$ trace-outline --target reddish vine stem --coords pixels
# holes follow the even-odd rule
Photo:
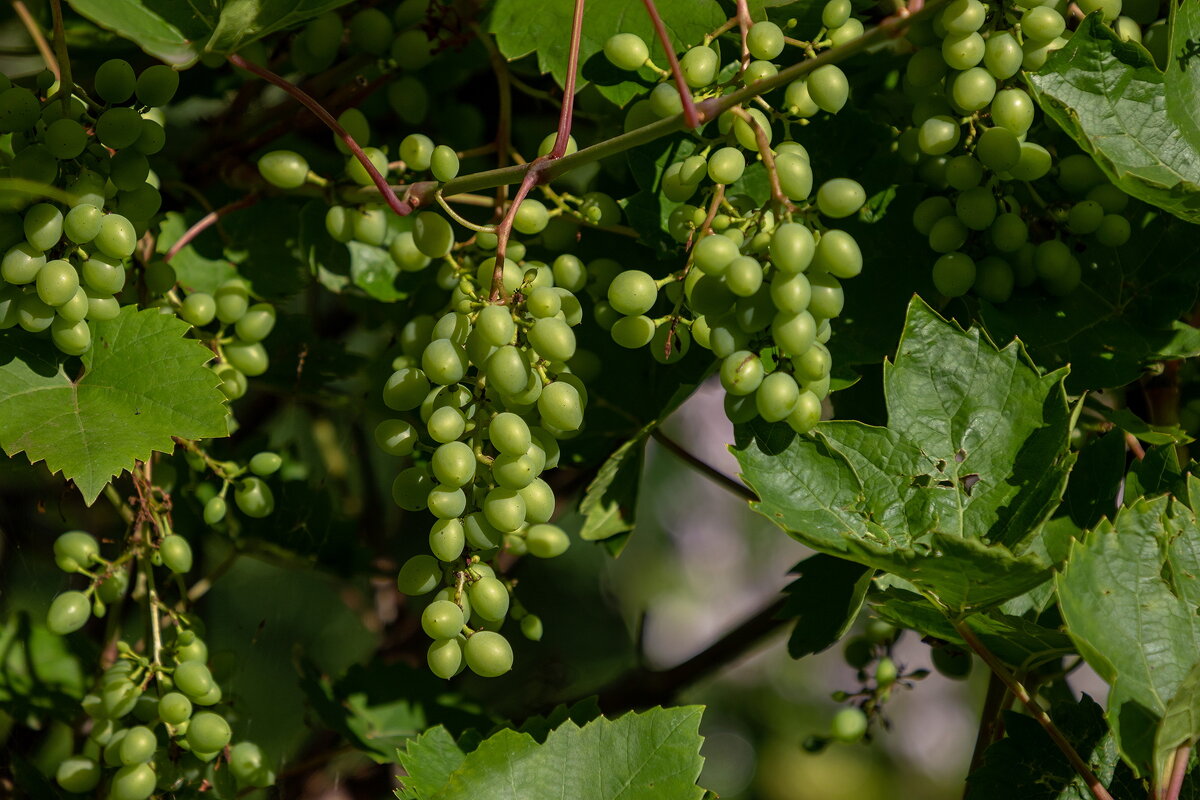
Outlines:
[[[760,155],[767,172],[773,200],[780,208],[789,212],[795,211],[795,207],[787,196],[783,193],[775,164],[775,160],[772,154],[769,141],[764,130],[755,118],[738,105],[730,110],[749,125],[754,132]]]
[[[1164,800],[1177,800],[1180,796],[1186,775],[1192,747],[1191,743],[1186,742],[1177,748],[1173,756],[1174,761],[1170,778]]]
[[[984,644],[963,620],[955,620],[952,624],[962,640],[983,659],[993,673],[1026,708],[1068,760],[1077,774],[1083,779],[1095,800],[1115,800],[1098,778],[1028,690]]]
[[[700,127],[701,119],[692,98],[690,89],[683,77],[677,58],[664,24],[653,0],[643,0],[648,14],[655,29],[657,37],[666,54],[669,64],[683,107],[683,114],[687,127],[694,129]]]
[[[233,212],[250,206],[258,202],[262,197],[257,193],[253,193],[207,214],[195,223],[170,247],[163,260],[168,263],[178,252],[189,244],[208,228],[215,224],[223,217]]]
[[[749,13],[747,0],[737,0],[737,4],[736,17],[738,26],[740,30],[741,46],[741,64],[739,72],[743,72],[748,68],[750,61],[750,54],[748,46],[748,33],[751,26],[753,24]]]
[[[551,159],[561,158],[566,152],[573,122],[573,106],[584,10],[585,0],[575,0],[574,14],[572,23],[571,46],[569,53],[568,68],[564,86],[564,97],[554,146],[550,154]]]
[[[297,86],[267,69],[251,62],[236,53],[228,56],[228,60],[235,66],[242,68],[282,89],[312,112],[343,141],[367,172],[388,206],[398,215],[407,216],[413,211],[414,206],[396,196],[385,179],[374,166],[363,150],[354,139],[320,103]]]
[[[724,198],[725,184],[718,184],[712,196],[706,216],[694,237],[689,239],[687,246],[689,257],[680,276],[679,280],[684,281],[693,265],[693,261],[690,256],[690,252],[699,240],[709,232],[713,221]],[[680,313],[684,297],[682,292],[672,312],[670,326],[664,347],[664,358],[669,359],[673,350],[673,344],[677,328],[680,321]]]

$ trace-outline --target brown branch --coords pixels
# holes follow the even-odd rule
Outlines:
[[[258,193],[253,193],[213,211],[201,218],[188,229],[183,234],[169,249],[163,260],[168,263],[178,252],[194,240],[205,230],[215,224],[223,217],[234,211],[248,207],[258,202],[261,197]]]
[[[728,491],[749,502],[757,502],[759,499],[753,491],[740,482],[721,472],[711,465],[691,453],[665,434],[659,428],[655,428],[651,435],[659,444],[702,474]]]
[[[750,52],[748,46],[748,32],[753,23],[750,17],[747,0],[737,0],[736,19],[740,31],[741,49],[741,54],[739,74],[743,72],[748,68],[750,61]]]
[[[985,752],[995,739],[996,726],[1004,707],[1004,701],[1008,691],[1004,684],[994,672],[989,674],[989,680],[976,740],[970,762],[969,773],[973,772],[979,767],[983,760]],[[964,788],[964,799],[970,787],[969,785]]]
[[[11,5],[23,24],[41,55],[46,66],[61,83],[61,74],[59,65],[52,51],[49,43],[42,32],[38,24],[22,0],[11,0]]]
[[[312,112],[343,141],[367,172],[388,206],[398,215],[406,216],[414,210],[414,204],[402,200],[394,194],[384,178],[371,162],[363,150],[345,128],[317,101],[297,86],[267,69],[256,64],[235,53],[227,57],[232,64],[248,71],[282,89]]]
[[[695,105],[693,101],[690,88],[684,79],[672,44],[670,40],[664,24],[653,0],[643,0],[645,7],[655,29],[657,37],[666,54],[669,64],[683,107],[683,114],[687,127],[694,129],[698,128],[701,122]]]

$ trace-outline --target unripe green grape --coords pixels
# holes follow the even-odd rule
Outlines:
[[[417,216],[413,231],[414,243],[422,253],[431,258],[442,258],[449,253],[454,243],[453,231],[449,223],[445,218],[434,212],[422,212]]]
[[[505,533],[517,530],[524,524],[526,511],[524,501],[516,490],[501,487],[490,490],[482,504],[482,510],[488,523],[499,532]]]
[[[134,252],[138,238],[133,225],[122,215],[111,213],[104,216],[101,221],[99,230],[92,242],[105,254],[114,258],[127,258]]]
[[[309,170],[309,166],[304,157],[293,151],[285,150],[276,150],[264,154],[258,161],[257,166],[260,173],[267,182],[279,188],[286,189],[294,189],[303,185],[306,181]]]
[[[760,21],[751,26],[747,34],[747,46],[753,58],[770,61],[778,57],[784,48],[785,44],[783,30],[776,24],[769,21]]]
[[[837,65],[828,64],[817,68],[808,76],[807,85],[809,95],[819,108],[829,113],[837,113],[846,104],[849,94],[849,83],[845,75]]]
[[[841,313],[844,306],[844,292],[839,281],[829,273],[814,273],[809,276],[811,297],[808,308],[808,313],[817,318],[826,319],[837,318]],[[806,348],[794,348],[789,351],[793,356],[800,355]],[[814,338],[816,333],[814,324],[812,334]]]
[[[489,305],[480,310],[475,323],[475,329],[487,344],[499,347],[509,344],[512,340],[516,327],[510,310],[507,306]]]
[[[654,321],[643,315],[621,317],[611,327],[609,332],[615,342],[622,347],[629,349],[639,349],[647,345],[652,341],[656,328]]]
[[[480,677],[497,677],[511,670],[513,658],[511,647],[506,639],[500,634],[486,630],[476,632],[467,639],[464,649],[464,656],[468,667]]]
[[[1068,213],[1067,222],[1067,227],[1070,232],[1077,235],[1085,235],[1093,233],[1099,229],[1104,217],[1104,211],[1098,202],[1085,200],[1075,204]]]
[[[368,186],[374,184],[374,178],[360,159],[356,156],[352,156],[346,160],[346,174],[349,179],[360,186]],[[382,176],[386,177],[389,169],[387,155],[383,150],[373,147],[365,147],[362,152],[369,164]]]
[[[726,417],[735,425],[746,423],[756,418],[757,414],[753,395],[741,396],[726,394],[723,399],[723,407]]]
[[[212,712],[202,711],[193,715],[189,723],[186,735],[187,742],[195,752],[220,752],[230,741],[232,734],[230,727],[224,718]]]
[[[941,22],[948,34],[959,35],[979,30],[982,26],[987,14],[987,8],[978,0],[953,0],[945,9],[941,16]]]
[[[218,388],[231,400],[235,400],[245,395],[248,388],[247,378],[235,368],[227,364],[221,364],[214,368],[214,372],[222,381]]]
[[[365,115],[357,108],[351,107],[342,112],[338,117],[338,122],[360,147],[366,148],[369,143],[371,133],[370,124]],[[351,150],[341,136],[334,134],[332,138],[336,149],[344,155],[351,155]],[[374,165],[379,166],[374,159],[370,159]],[[386,157],[384,160],[386,172]]]
[[[558,380],[544,387],[537,401],[537,407],[543,421],[561,431],[574,431],[579,429],[583,421],[583,410],[580,396],[575,387],[561,380]]]
[[[575,334],[567,323],[560,319],[550,317],[536,320],[527,334],[529,342],[541,356],[552,361],[567,361],[574,355],[576,348]]]
[[[708,175],[716,184],[731,184],[740,179],[745,169],[745,157],[739,149],[732,147],[722,147],[715,151],[709,158],[707,164]]]
[[[156,774],[151,766],[146,763],[122,766],[113,776],[107,795],[108,800],[145,800],[153,794],[156,784]]]
[[[159,107],[167,105],[174,96],[179,84],[179,74],[169,66],[160,64],[148,67],[137,77],[136,90],[138,100],[144,105],[152,107]]]
[[[354,240],[376,247],[382,246],[387,234],[387,214],[381,207],[364,206],[349,212],[349,218]]]
[[[924,48],[914,53],[909,59],[905,69],[905,76],[910,84],[918,88],[922,88],[934,85],[944,76],[947,70],[946,64],[939,50],[931,48]]]
[[[861,273],[863,262],[861,250],[856,240],[848,233],[834,228],[823,233],[820,240],[816,245],[812,263],[814,268],[838,278],[852,278]]]
[[[540,558],[553,558],[563,554],[570,547],[570,540],[566,533],[558,526],[547,524],[536,524],[530,526],[525,537],[526,545],[530,554]]]
[[[439,145],[433,151],[430,162],[430,169],[435,179],[442,182],[450,181],[457,176],[460,168],[460,162],[457,154],[454,149],[444,145]]]
[[[146,156],[134,150],[123,150],[114,155],[110,162],[110,169],[109,180],[121,191],[130,192],[137,189],[144,184],[149,173],[149,163]]]
[[[63,220],[63,231],[69,240],[78,244],[85,244],[92,241],[99,233],[104,216],[102,211],[95,206],[88,204],[79,204],[68,211]]]
[[[245,477],[238,483],[235,492],[235,501],[239,509],[249,517],[262,518],[271,514],[274,509],[274,501],[273,494],[269,486],[258,477]]]
[[[953,149],[958,143],[961,132],[959,123],[949,116],[937,115],[926,120],[920,127],[918,133],[918,144],[922,152],[931,155],[938,155],[946,153]]]
[[[1030,142],[1021,142],[1021,155],[1017,164],[1008,171],[1014,179],[1025,181],[1034,181],[1044,176],[1049,172],[1053,162],[1053,158],[1047,150],[1038,144]]]
[[[782,271],[794,274],[806,271],[814,258],[816,247],[811,230],[799,223],[784,223],[777,228],[771,238],[770,255],[772,263]]]
[[[23,228],[26,239],[36,250],[46,251],[56,245],[62,236],[63,230],[63,214],[57,207],[48,203],[38,203],[27,209],[23,221]]]
[[[261,343],[251,343],[235,341],[224,346],[223,355],[228,363],[245,375],[253,377],[263,374],[269,365],[269,360],[266,352]]]
[[[463,521],[463,526],[468,544],[473,547],[485,550],[499,546],[501,534],[488,520],[483,511],[468,514]]]
[[[86,318],[89,306],[86,289],[81,286],[76,291],[70,300],[56,308],[57,315],[68,323],[80,322]],[[0,318],[4,314],[0,312]],[[0,324],[0,328],[5,327]]]
[[[432,673],[443,679],[449,679],[458,673],[463,662],[463,649],[460,638],[448,638],[435,641],[429,647],[427,653],[427,663]]]
[[[772,300],[776,308],[781,311],[796,313],[807,309],[811,299],[811,286],[808,278],[801,274],[790,274],[777,272],[772,279],[769,289]]]
[[[422,369],[426,377],[434,383],[442,385],[449,385],[459,382],[464,376],[469,362],[464,349],[447,339],[435,339],[426,349],[422,357]]]
[[[726,270],[725,276],[726,284],[731,292],[739,297],[749,297],[754,295],[760,288],[763,281],[763,272],[762,267],[758,260],[750,256],[739,256],[732,261]]]
[[[47,262],[45,254],[27,242],[20,242],[9,249],[0,264],[0,275],[8,284],[19,285],[27,284],[35,280],[41,270]]]
[[[249,307],[246,313],[236,322],[235,329],[238,338],[246,342],[258,342],[266,338],[272,330],[276,320],[276,313],[274,307],[267,303],[259,303]]]
[[[1127,243],[1131,235],[1131,227],[1129,222],[1125,217],[1115,214],[1107,214],[1102,219],[1095,233],[1098,242],[1105,247],[1119,247]]]
[[[552,270],[555,286],[573,292],[578,292],[586,286],[587,273],[582,261],[576,256],[564,253],[558,256],[552,264]]]
[[[32,333],[40,332],[49,328],[58,319],[53,308],[42,301],[36,292],[27,292],[18,299],[17,318],[18,324],[25,330]]]
[[[646,313],[654,304],[658,296],[657,284],[650,275],[640,270],[627,270],[618,275],[608,287],[607,298],[612,307],[624,315],[638,315]]]
[[[191,569],[193,562],[193,555],[189,543],[181,536],[173,534],[165,537],[158,548],[164,565],[173,573],[180,574],[187,573]]]
[[[144,726],[133,726],[127,730],[120,744],[119,755],[121,762],[126,765],[148,763],[153,757],[158,744],[154,733],[148,728]]]
[[[457,635],[461,630],[465,622],[462,609],[452,601],[446,600],[436,600],[423,611],[421,618],[422,627],[426,634],[434,639],[448,639]]]
[[[1086,15],[1099,11],[1102,15],[1105,22],[1111,22],[1121,14],[1122,8],[1122,0],[1077,0],[1077,4],[1082,12]]]
[[[989,188],[980,186],[960,193],[955,205],[956,215],[968,229],[980,231],[985,230],[991,226],[997,214],[997,204],[994,196]]]
[[[1130,198],[1127,194],[1112,184],[1105,183],[1092,188],[1087,194],[1086,199],[1098,202],[1107,214],[1119,214],[1127,208]]]
[[[972,288],[974,293],[983,299],[993,303],[1002,303],[1007,301],[1011,295],[1014,283],[1014,277],[1012,269],[1008,263],[1002,259],[994,256],[990,256],[980,261],[976,266],[976,277]]]
[[[351,45],[373,55],[382,56],[388,51],[394,37],[394,29],[391,18],[378,8],[365,8],[355,13],[348,22],[349,40]]]
[[[214,295],[217,317],[223,324],[232,324],[237,322],[247,311],[249,307],[249,297],[247,284],[240,279],[235,278],[222,283],[217,289]]]
[[[64,572],[72,573],[90,567],[93,561],[99,557],[99,547],[95,538],[84,531],[70,531],[59,536],[55,541],[53,548],[56,564]]]
[[[96,92],[106,104],[118,104],[125,103],[133,96],[136,86],[136,78],[134,70],[128,62],[121,59],[110,59],[101,64],[96,70],[94,77],[94,87]]]
[[[159,122],[149,119],[143,119],[138,139],[134,144],[134,149],[139,153],[146,156],[157,154],[166,146],[166,132]]]
[[[211,526],[216,524],[224,519],[227,509],[227,504],[224,498],[220,496],[216,496],[209,499],[205,504],[203,511],[203,516],[205,523]]]
[[[259,788],[264,788],[272,785],[275,780],[275,774],[268,766],[265,761],[264,755],[258,745],[251,742],[239,742],[230,749],[228,759],[231,772],[239,783]]]
[[[535,642],[540,641],[544,633],[543,622],[539,616],[528,614],[520,619],[520,629],[523,635],[528,639]]]
[[[1021,154],[1021,143],[1016,134],[1006,128],[1000,127],[986,128],[978,139],[976,146],[976,154],[985,166],[994,172],[1007,172],[1013,168],[1019,163]]]
[[[722,385],[728,393],[736,395],[748,395],[757,390],[764,378],[764,367],[758,356],[748,351],[736,351],[723,359],[720,368],[720,380]]]
[[[998,92],[992,101],[990,109],[993,121],[996,125],[1007,129],[1018,136],[1025,134],[1033,123],[1035,112],[1033,101],[1026,92],[1020,89],[1005,89]]]
[[[808,90],[807,79],[799,78],[789,84],[785,92],[784,107],[790,113],[802,119],[811,117],[818,113],[821,109],[812,98]]]
[[[503,395],[516,395],[525,389],[530,378],[530,369],[528,363],[516,347],[510,345],[499,348],[488,360],[485,370],[488,383],[497,388]]]
[[[980,110],[988,106],[994,98],[996,91],[996,79],[985,69],[981,67],[973,67],[958,74],[954,79],[951,89],[951,96],[955,104],[968,112]]]
[[[183,694],[179,692],[171,692],[164,695],[158,702],[158,714],[164,722],[173,725],[178,725],[187,720],[191,717],[193,707],[191,701]]]
[[[967,34],[955,35],[949,35],[942,41],[941,50],[944,61],[952,70],[965,70],[976,66],[984,59],[986,52],[986,42],[976,31]]]
[[[866,714],[858,708],[846,708],[841,710],[832,718],[830,735],[834,740],[844,743],[854,743],[860,741],[866,733],[869,723]]]
[[[541,286],[534,289],[528,296],[526,300],[526,308],[529,313],[537,318],[555,317],[562,310],[563,296],[557,288],[548,286]]]
[[[990,229],[990,236],[993,246],[1002,253],[1009,253],[1018,251],[1028,241],[1028,227],[1020,215],[1016,213],[1006,213],[997,217]]]
[[[68,355],[79,356],[91,348],[91,330],[85,321],[71,322],[61,317],[56,316],[52,321],[50,327],[53,341],[58,349]]]
[[[755,404],[759,415],[769,422],[781,421],[792,412],[799,397],[799,388],[792,376],[783,372],[773,372],[765,377],[755,391]]]
[[[957,250],[965,245],[968,235],[968,229],[957,216],[947,216],[938,220],[933,224],[928,237],[930,248],[939,253],[946,253]]]
[[[1020,44],[1012,34],[1006,31],[992,33],[986,41],[984,58],[983,62],[989,73],[998,80],[1006,80],[1014,76],[1020,71],[1023,59],[1023,52]]]
[[[77,591],[68,591],[57,596],[51,604],[47,616],[46,623],[47,627],[52,633],[62,636],[73,632],[83,627],[91,615],[91,604],[86,595]]]
[[[938,258],[933,267],[932,277],[935,288],[944,296],[953,298],[966,294],[975,282],[976,274],[975,262],[968,256],[960,252],[948,252]]]
[[[549,221],[549,214],[545,206],[537,200],[526,198],[519,206],[514,217],[513,226],[516,231],[528,235],[535,235],[544,230]]]
[[[863,35],[865,29],[863,23],[855,18],[850,18],[840,26],[829,30],[828,37],[831,43],[836,47],[846,44]]]
[[[1084,194],[1094,187],[1106,183],[1106,177],[1091,157],[1083,154],[1074,154],[1062,159],[1059,163],[1058,183],[1063,189],[1072,194],[1080,195]]]
[[[176,689],[192,700],[207,694],[215,685],[210,670],[201,660],[186,660],[179,664],[172,675]]]
[[[817,205],[820,211],[824,216],[837,219],[848,217],[856,213],[866,203],[866,193],[862,186],[856,181],[844,178],[836,178],[825,182],[817,191]]]
[[[603,47],[604,54],[609,62],[619,69],[629,71],[636,71],[649,59],[649,50],[644,40],[636,34],[630,33],[619,33],[610,37],[605,43]]]
[[[462,523],[457,519],[440,519],[432,526],[429,537],[429,543],[431,551],[440,561],[449,562],[456,560],[462,553],[465,543],[465,535]]]
[[[354,239],[353,221],[350,211],[345,206],[333,205],[327,209],[325,217],[325,227],[331,238],[340,243],[346,243]]]
[[[680,69],[686,83],[693,88],[702,88],[712,83],[716,78],[720,64],[717,52],[708,46],[697,46],[687,51],[679,61]]]
[[[422,134],[410,134],[403,139],[400,146],[400,156],[410,170],[425,171],[430,167],[435,146],[434,142],[428,137]]]
[[[409,596],[419,596],[433,591],[440,584],[442,575],[442,568],[437,559],[429,555],[418,555],[410,558],[402,565],[397,577],[397,586],[400,592]]]
[[[65,791],[81,794],[91,792],[99,783],[102,774],[100,766],[94,759],[78,755],[72,755],[60,762],[56,769],[55,780]]]
[[[968,155],[960,155],[951,159],[947,166],[946,175],[947,181],[952,188],[960,190],[970,189],[978,186],[983,177],[983,168],[978,160]]]
[[[503,583],[494,577],[484,577],[469,586],[468,592],[474,614],[485,620],[494,622],[503,620],[507,614],[510,602],[509,592]]]
[[[763,60],[755,60],[750,63],[743,72],[741,80],[743,84],[748,86],[757,82],[771,78],[778,74],[778,69],[774,64],[769,61]]]
[[[96,293],[91,289],[87,289],[88,303],[87,319],[93,321],[108,321],[116,318],[120,312],[120,303],[115,297],[105,297]]]
[[[460,410],[447,406],[443,406],[434,410],[427,423],[427,428],[432,439],[440,444],[449,443],[461,437],[465,429],[465,421]]]
[[[527,455],[507,455],[501,454],[496,457],[491,469],[492,475],[498,485],[505,488],[518,490],[528,485],[540,472],[534,459]]]
[[[692,254],[694,263],[703,273],[715,276],[723,274],[729,264],[739,255],[737,245],[730,239],[721,235],[710,235],[702,238],[694,245]]]
[[[434,475],[441,484],[454,488],[466,485],[474,478],[476,463],[474,453],[469,445],[465,442],[453,441],[441,445],[436,449],[431,460],[431,468]]]

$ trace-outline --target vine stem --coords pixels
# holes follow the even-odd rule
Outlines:
[[[983,643],[963,620],[954,620],[952,624],[956,631],[963,639],[984,661],[1000,681],[1005,685],[1015,698],[1021,701],[1069,761],[1076,772],[1084,781],[1095,800],[1115,800],[1075,749],[1053,722],[1045,711],[1027,689]]]
[[[750,52],[748,46],[748,36],[749,30],[753,23],[750,16],[747,0],[737,0],[736,11],[736,17],[738,26],[740,31],[741,47],[741,63],[739,74],[745,72],[750,63]]]
[[[261,199],[261,195],[256,192],[226,205],[207,214],[191,226],[169,249],[163,258],[164,262],[169,262],[181,250],[193,241],[205,230],[215,224],[223,217],[233,212],[253,205]]]
[[[229,62],[265,80],[282,89],[312,112],[343,141],[370,176],[374,184],[390,208],[399,215],[406,216],[413,211],[414,205],[397,197],[388,184],[349,132],[316,100],[294,84],[264,67],[258,65],[235,53],[228,56]]]
[[[774,157],[771,152],[770,145],[765,132],[759,122],[743,108],[735,107],[730,111],[749,125],[754,132],[760,155],[768,175],[773,200],[781,210],[785,210],[790,213],[795,211],[795,207],[782,190]]]
[[[1173,756],[1173,765],[1169,783],[1163,800],[1178,800],[1187,774],[1187,769],[1190,758],[1192,746],[1190,742],[1186,742],[1177,748]]]
[[[979,767],[983,760],[985,752],[994,740],[999,715],[1003,711],[1005,698],[1008,693],[1007,688],[994,671],[989,674],[989,680],[976,740],[970,762],[969,773],[973,772]],[[970,789],[969,784],[964,787],[964,800]]]
[[[65,31],[61,6],[61,0],[49,0],[53,23],[54,46],[58,65],[59,86],[58,93],[64,112],[64,116],[69,116],[70,103],[73,87],[73,79],[71,66],[67,50]]]
[[[683,107],[682,116],[688,128],[695,129],[699,127],[702,121],[692,98],[691,91],[682,74],[679,63],[664,24],[653,0],[643,0],[647,12],[655,29],[656,35],[666,54],[672,75],[678,91]]]
[[[669,451],[711,480],[737,496],[750,502],[755,502],[760,499],[748,487],[725,474],[684,448],[656,427],[650,436]]]
[[[49,44],[36,21],[22,0],[12,0],[11,5],[29,34],[47,67],[61,83],[61,74],[59,65]]]

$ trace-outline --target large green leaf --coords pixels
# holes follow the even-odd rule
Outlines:
[[[641,81],[635,80],[636,74],[621,71],[609,65],[602,52],[605,41],[615,33],[628,32],[637,34],[649,45],[651,58],[662,67],[667,64],[642,0],[604,0],[588,4],[583,24],[579,53],[581,74],[578,86],[590,79],[602,94],[618,105],[623,105],[646,90],[658,78],[647,69]],[[564,85],[567,72],[574,0],[497,0],[492,9],[489,26],[503,55],[511,61],[536,52],[540,71],[551,74],[560,86]],[[716,0],[658,0],[656,5],[676,51],[697,43],[709,32],[728,19]]]
[[[1085,151],[1091,154],[1111,180],[1128,193],[1192,222],[1200,222],[1200,153],[1168,112],[1169,104],[1165,79],[1146,49],[1139,44],[1123,41],[1103,23],[1098,12],[1085,19],[1065,46],[1051,56],[1041,70],[1028,76],[1039,104]],[[1180,101],[1196,106],[1196,98],[1180,88]]]
[[[630,713],[614,720],[599,717],[581,727],[569,719],[551,732],[542,743],[528,733],[504,729],[486,739],[468,753],[453,753],[449,736],[432,730],[410,743],[399,757],[410,777],[400,778],[405,787],[398,795],[413,800],[454,800],[471,796],[495,800],[629,800],[652,797],[699,800],[705,792],[696,785],[703,761],[699,751],[702,740],[698,730],[703,707],[655,708],[643,713]]]
[[[1182,1],[1171,4],[1171,36],[1168,65],[1165,74],[1167,104],[1168,112],[1194,150],[1200,150],[1200,70],[1197,59],[1200,54],[1196,45],[1200,40],[1200,4]]]
[[[796,436],[785,426],[743,426],[738,433],[737,455],[747,484],[763,499],[754,508],[813,549],[899,575],[948,610],[978,610],[1020,595],[1049,578],[1049,561],[1030,545],[1060,500],[1072,460],[1066,449],[1071,418],[1062,384],[1064,371],[1040,375],[1017,342],[997,351],[975,328],[966,332],[942,319],[917,298],[910,305],[896,360],[885,367],[884,384],[890,427],[878,428],[854,422],[822,422],[810,438]]]
[[[49,343],[19,330],[0,332],[0,445],[10,457],[24,451],[32,463],[45,460],[48,468],[75,482],[89,505],[112,477],[133,466],[136,460],[147,460],[153,451],[170,452],[175,448],[171,437],[206,438],[227,436],[225,397],[216,387],[219,381],[205,365],[214,353],[197,341],[182,338],[190,326],[174,317],[154,310],[139,311],[127,306],[116,319],[93,325],[94,346],[83,358],[83,374],[72,378],[65,371],[75,362],[58,353]]]
[[[1151,500],[1141,499],[1119,512],[1111,523],[1105,520],[1072,547],[1066,565],[1057,579],[1059,602],[1066,628],[1084,658],[1111,687],[1107,714],[1123,757],[1138,774],[1161,775],[1167,752],[1154,747],[1157,729],[1193,666],[1200,661],[1200,622],[1195,611],[1200,602],[1200,526],[1194,512],[1178,501],[1162,496]]]
[[[1146,225],[1136,224],[1131,242],[1120,248],[1091,247],[1079,254],[1085,277],[1083,284],[1066,298],[1030,297],[1002,306],[981,305],[981,314],[990,334],[999,340],[1020,336],[1038,364],[1054,367],[1071,364],[1067,385],[1072,392],[1123,385],[1137,379],[1150,363],[1161,360],[1163,350],[1178,338],[1176,321],[1195,305],[1200,277],[1200,240],[1195,226],[1160,214]]]

